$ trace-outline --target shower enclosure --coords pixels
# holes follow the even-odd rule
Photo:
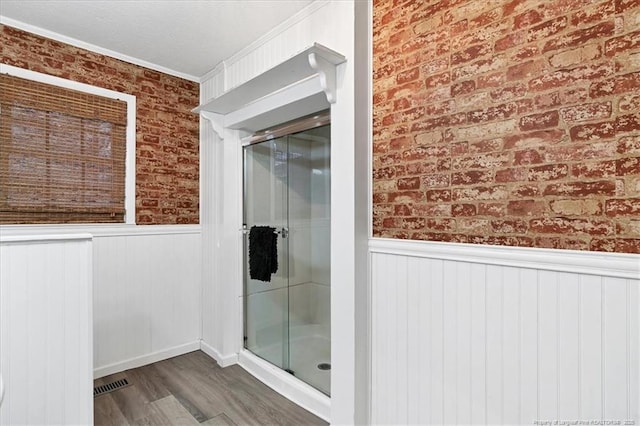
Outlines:
[[[243,210],[244,234],[244,348],[328,395],[330,391],[330,187],[330,125],[316,116],[288,126],[275,137],[271,134],[270,139],[253,138],[243,146],[244,163],[244,206]],[[277,242],[277,269],[266,281],[251,278],[249,263],[250,229],[255,226],[272,226]]]

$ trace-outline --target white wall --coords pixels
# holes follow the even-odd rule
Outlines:
[[[95,377],[99,377],[198,349],[201,325],[201,242],[199,226],[146,226],[96,233],[94,239],[94,358]]]
[[[95,378],[143,365],[173,356],[195,350],[200,348],[202,291],[201,280],[201,238],[199,225],[156,225],[140,226],[124,225],[6,226],[2,227],[2,237],[29,236],[33,238],[57,234],[66,235],[83,232],[93,236],[92,254],[93,258],[93,366]],[[39,245],[36,239],[32,244]]]
[[[377,424],[533,424],[534,420],[627,420],[640,421],[639,408],[639,314],[640,256],[629,255],[372,239],[371,244],[372,306],[372,423]]]
[[[31,424],[93,424],[92,331],[92,245],[90,235],[77,235],[34,237],[0,237],[0,374],[5,387],[5,395],[0,408],[0,425]]]

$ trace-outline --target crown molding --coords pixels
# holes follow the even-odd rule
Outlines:
[[[200,78],[189,74],[184,73],[156,64],[124,54],[95,45],[48,30],[0,15],[0,24],[9,26],[60,42],[126,62],[176,77],[198,83],[200,82]]]

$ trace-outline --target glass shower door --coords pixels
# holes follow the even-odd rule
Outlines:
[[[267,281],[252,278],[249,263],[249,234],[244,237],[245,263],[244,295],[245,337],[244,346],[256,355],[285,370],[289,370],[289,291],[289,251],[287,234],[288,224],[288,195],[287,138],[284,137],[244,147],[244,229],[249,230],[254,226],[264,226],[273,227],[277,232],[277,269]]]
[[[315,127],[278,138],[255,143],[244,147],[244,224],[248,235],[245,239],[245,259],[244,302],[245,348],[326,394],[330,394],[331,363],[330,302],[331,286],[330,279],[331,189],[330,154],[330,125]],[[278,269],[275,273],[252,277],[252,268],[261,257],[249,252],[253,236],[250,231],[253,226],[268,226],[276,231]],[[271,257],[267,256],[264,263],[258,263],[262,267],[269,264]],[[269,238],[275,234],[267,229]]]
[[[289,369],[300,379],[324,393],[330,394],[331,359],[330,310],[330,249],[331,219],[330,186],[331,182],[330,163],[330,125],[305,130],[288,136],[288,165],[289,249]]]

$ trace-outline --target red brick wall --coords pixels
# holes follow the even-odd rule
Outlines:
[[[640,253],[640,0],[443,0],[439,1],[399,0],[374,0],[374,235],[378,237]]]
[[[199,218],[199,117],[189,111],[199,104],[199,85],[195,83],[45,38],[7,26],[0,25],[0,62],[7,64],[137,96],[136,149],[136,220],[137,224],[198,224]]]

